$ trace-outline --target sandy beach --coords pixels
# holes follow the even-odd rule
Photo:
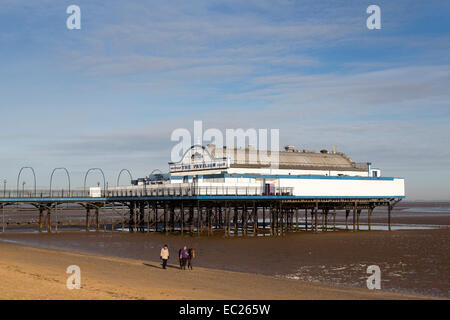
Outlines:
[[[5,243],[0,243],[1,256],[0,261],[0,299],[7,299],[419,299],[427,297],[354,288],[338,287],[307,283],[300,281],[269,276],[204,268],[196,268],[192,271],[183,271],[173,266],[165,270],[161,269],[159,262],[120,258],[50,249],[45,249]],[[65,273],[67,266],[76,264],[81,268],[81,289],[70,290],[66,288],[66,280],[69,275]]]
[[[367,276],[366,270],[369,265],[378,265],[382,270],[381,284],[384,291],[449,298],[450,282],[450,266],[448,262],[448,252],[450,252],[450,229],[429,230],[377,231],[311,233],[307,232],[294,233],[283,237],[241,237],[225,238],[219,235],[211,236],[190,236],[120,232],[64,232],[48,234],[44,233],[6,233],[0,236],[0,243],[5,242],[44,248],[50,248],[77,252],[144,261],[158,261],[161,246],[166,243],[172,251],[172,258],[169,262],[174,263],[175,252],[185,244],[197,249],[197,256],[194,262],[195,267],[231,271],[289,279],[311,283],[360,288],[365,289]]]
[[[86,232],[83,227],[61,228],[58,232],[42,233],[27,227],[7,228],[6,233],[0,233],[0,246],[2,254],[0,260],[1,298],[8,299],[116,299],[338,299],[407,298],[425,296],[429,298],[450,298],[450,267],[448,254],[450,250],[450,219],[448,203],[418,203],[401,206],[393,217],[395,227],[405,223],[406,229],[397,228],[392,231],[370,231],[347,232],[342,230],[314,233],[304,231],[292,233],[282,237],[244,237],[238,236],[224,237],[223,233],[215,232],[213,236],[131,232],[105,230]],[[170,265],[177,265],[176,252],[184,245],[196,248],[197,256],[194,262],[195,272],[183,272],[175,268],[161,271],[158,259],[162,244],[168,244],[171,251]],[[65,287],[66,276],[65,269],[73,263],[82,267],[83,280],[83,290],[68,291]],[[367,269],[371,264],[380,266],[382,292],[372,292],[366,289]],[[386,218],[382,211],[373,216],[375,221],[383,222]],[[23,213],[17,212],[15,217],[21,217]]]

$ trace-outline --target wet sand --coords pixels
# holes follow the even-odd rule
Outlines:
[[[160,247],[167,242],[172,252],[172,258],[179,248],[186,244],[197,249],[198,256],[194,263],[198,267],[262,275],[295,281],[356,288],[366,288],[367,266],[378,265],[381,269],[382,291],[425,295],[431,297],[450,298],[450,203],[400,203],[394,211],[392,219],[395,228],[400,224],[405,224],[408,230],[392,231],[327,232],[316,234],[305,232],[292,233],[284,237],[238,237],[224,238],[222,234],[216,233],[213,237],[199,236],[164,235],[156,232],[149,234],[107,231],[91,232],[80,231],[81,227],[66,230],[55,234],[39,233],[22,228],[18,229],[8,228],[5,234],[0,234],[0,243],[7,241],[19,244],[58,249],[129,259],[155,261],[159,258]],[[385,210],[376,209],[372,218],[372,222],[385,224],[387,219]],[[364,223],[367,216],[363,213],[359,222]],[[337,223],[343,222],[343,215],[338,215]],[[428,225],[436,229],[427,230]]]
[[[392,224],[425,225],[433,225],[450,226],[450,202],[408,202],[402,201],[394,207],[392,214]],[[372,218],[372,222],[387,224],[387,211],[386,207],[379,207],[374,210]],[[363,212],[362,217],[362,222],[367,223],[367,212]]]
[[[191,271],[183,271],[173,266],[165,270],[160,268],[159,263],[140,260],[109,257],[50,249],[36,248],[12,244],[0,243],[1,256],[0,261],[0,299],[7,299],[201,299],[395,299],[419,299],[424,297],[344,287],[337,287],[306,283],[301,281],[252,274],[201,268],[196,268]],[[68,274],[64,273],[69,265],[78,265],[81,270],[81,289],[70,290],[65,287]]]
[[[208,237],[204,236],[197,237],[173,235],[109,232],[64,232],[56,234],[8,234],[0,235],[0,241],[13,241],[20,244],[53,248],[118,257],[153,261],[158,259],[161,245],[167,243],[172,252],[172,259],[180,247],[186,244],[197,249],[196,266],[295,279],[311,282],[366,288],[366,270],[368,265],[379,265],[382,273],[382,289],[386,291],[442,297],[450,297],[450,267],[448,254],[450,250],[450,228],[441,230],[387,231],[329,232],[321,234],[301,233],[280,237],[244,238],[240,237],[226,238],[219,236]]]

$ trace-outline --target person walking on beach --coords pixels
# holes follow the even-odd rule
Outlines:
[[[160,258],[162,261],[162,268],[165,269],[166,269],[167,262],[169,258],[169,252],[168,247],[169,246],[165,245],[164,246],[161,250],[160,254]]]
[[[179,260],[180,269],[182,269],[182,260],[181,251],[184,249],[180,248],[178,252],[178,256]]]
[[[187,246],[184,246],[182,250],[180,252],[180,256],[181,264],[180,268],[185,270],[186,268],[186,263],[189,256],[189,252],[188,251]]]

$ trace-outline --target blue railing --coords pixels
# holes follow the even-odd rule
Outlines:
[[[258,186],[200,186],[192,184],[169,184],[165,185],[150,185],[119,187],[114,187],[103,190],[98,188],[86,189],[73,189],[70,191],[63,189],[52,189],[22,190],[4,190],[0,191],[0,199],[29,198],[51,199],[54,198],[103,198],[128,197],[156,197],[179,196],[267,196],[284,196],[293,195],[293,188],[289,187],[274,188],[270,193],[266,192],[265,188]]]

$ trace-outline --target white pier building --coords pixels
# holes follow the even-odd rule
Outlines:
[[[396,177],[383,177],[380,169],[373,168],[371,163],[356,163],[344,153],[339,152],[322,150],[318,152],[307,150],[298,150],[291,146],[286,146],[285,150],[266,154],[252,147],[227,149],[226,147],[218,149],[212,144],[206,146],[194,145],[187,151],[179,162],[169,162],[170,180],[164,184],[170,183],[173,187],[194,185],[200,194],[210,194],[214,192],[218,194],[239,194],[248,193],[258,195],[265,194],[269,195],[274,194],[295,196],[301,198],[350,198],[354,199],[363,198],[405,198],[405,192],[404,179]]]

